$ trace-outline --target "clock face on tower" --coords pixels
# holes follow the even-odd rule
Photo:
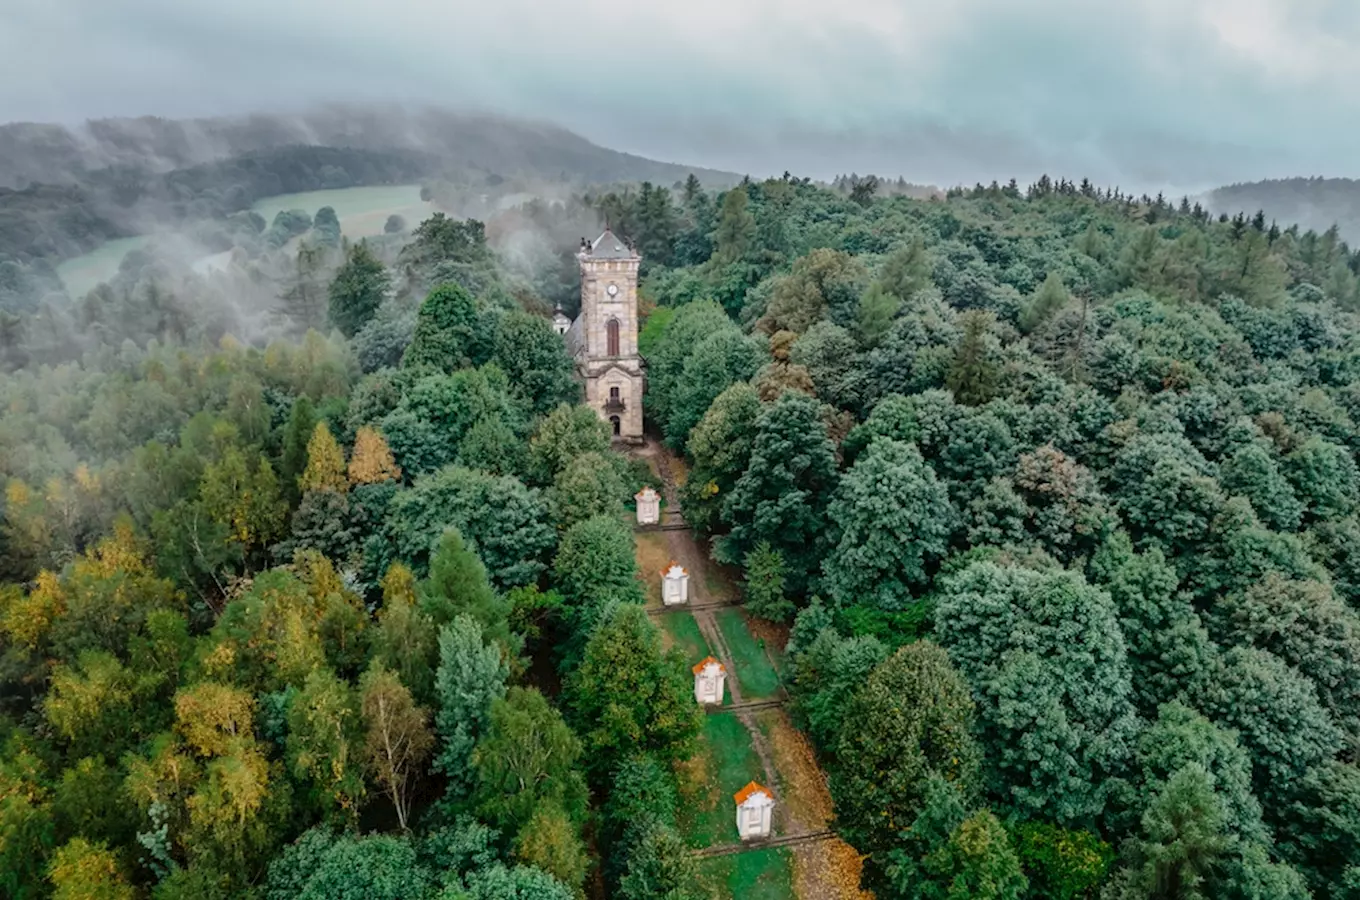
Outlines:
[[[617,295],[618,291],[618,286],[612,283],[607,286],[606,291],[611,298]]]

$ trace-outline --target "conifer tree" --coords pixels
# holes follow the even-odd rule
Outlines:
[[[331,323],[347,337],[353,337],[376,313],[386,294],[389,284],[387,272],[381,261],[375,256],[365,240],[349,248],[346,260],[329,286],[329,316]]]
[[[910,301],[915,294],[931,284],[931,261],[922,236],[917,233],[909,243],[890,254],[884,262],[876,283],[886,292],[904,302]]]
[[[963,333],[956,348],[955,355],[947,376],[947,385],[954,393],[955,399],[963,405],[978,406],[988,402],[997,392],[1000,373],[996,364],[991,358],[988,342],[988,334],[992,320],[990,314],[974,310],[961,317],[963,321]]]
[[[323,491],[346,492],[349,487],[343,452],[325,423],[318,421],[307,447],[307,465],[299,481],[299,486],[304,493],[310,491]]]
[[[358,430],[348,469],[349,481],[354,485],[379,483],[399,480],[402,474],[385,439],[374,427],[364,426]]]
[[[1044,281],[1027,302],[1019,321],[1022,332],[1029,333],[1040,327],[1067,303],[1070,296],[1057,271],[1050,271]]]
[[[290,506],[295,505],[299,497],[298,482],[307,464],[307,447],[317,424],[315,409],[310,399],[305,394],[294,400],[284,432],[279,474],[285,495],[289,501]]]
[[[756,233],[756,222],[749,209],[749,198],[745,187],[739,186],[728,191],[723,197],[718,225],[714,235],[715,249],[713,259],[722,265],[740,261],[752,248]]]

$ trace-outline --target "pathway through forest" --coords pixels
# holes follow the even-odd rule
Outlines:
[[[763,783],[776,795],[776,813],[772,841],[751,844],[751,849],[786,845],[792,855],[794,887],[800,900],[861,900],[872,896],[859,890],[861,858],[847,843],[828,833],[834,813],[825,773],[820,769],[808,739],[795,728],[781,704],[752,708],[743,699],[734,656],[715,615],[726,606],[736,607],[735,593],[688,528],[663,530],[669,555],[689,572],[690,604],[700,608],[689,610],[706,642],[728,672],[727,686],[731,701],[720,710],[731,710],[745,727],[764,774]],[[651,439],[635,453],[648,460],[663,483],[663,525],[683,523],[678,497],[677,463],[667,450]],[[720,845],[699,850],[701,856],[745,851],[742,845]],[[781,685],[776,702],[785,696]],[[744,708],[730,709],[740,703]]]

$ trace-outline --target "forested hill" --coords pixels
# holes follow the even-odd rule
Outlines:
[[[375,151],[416,151],[444,163],[506,176],[552,177],[587,183],[647,180],[668,185],[694,172],[705,182],[719,185],[735,183],[737,175],[660,162],[600,147],[561,127],[533,121],[429,109],[415,111],[394,107],[336,106],[293,116],[273,115],[185,120],[153,118],[95,120],[73,129],[57,125],[21,123],[0,126],[0,187],[20,188],[34,183],[63,185],[84,183],[92,172],[110,168],[146,173],[165,172],[292,145],[309,145]]]
[[[227,217],[244,211],[261,198],[294,192],[420,182],[442,185],[439,197],[456,192],[468,197],[548,190],[556,194],[601,183],[648,182],[672,185],[694,174],[706,185],[721,187],[737,182],[738,175],[663,163],[600,147],[565,129],[535,122],[437,111],[409,112],[394,108],[337,107],[296,117],[265,116],[179,121],[147,118],[94,121],[74,130],[48,125],[18,124],[0,126],[0,268],[0,311],[15,306],[4,298],[21,283],[57,284],[52,266],[117,238],[162,231],[195,230],[211,252],[227,250],[232,244],[217,237]]]
[[[516,270],[491,237],[511,224],[434,217],[371,242],[344,243],[333,211],[263,223],[220,274],[180,273],[149,249],[71,310],[42,303],[0,321],[0,895],[18,900],[322,900],[377,897],[441,900],[814,900],[798,873],[832,868],[802,846],[696,859],[694,850],[737,842],[730,798],[751,778],[799,759],[806,779],[776,778],[776,829],[809,812],[789,802],[806,785],[853,852],[834,897],[861,900],[856,878],[880,900],[1355,900],[1360,868],[1360,257],[1343,240],[1065,182],[958,190],[925,202],[853,184],[848,193],[789,176],[722,189],[644,187],[516,209],[517,226],[551,236],[566,267],[583,224],[604,215],[642,251],[641,317],[648,425],[676,457],[678,506],[724,572],[709,589],[742,601],[764,649],[729,608],[710,632],[644,610],[669,549],[634,533],[628,503],[657,473],[614,449],[546,315],[554,295]],[[745,689],[759,666],[810,743],[773,729],[763,760],[764,713],[700,712],[689,667],[709,653],[740,658],[727,683]]]
[[[1360,181],[1354,179],[1313,177],[1282,179],[1230,185],[1210,192],[1206,198],[1208,206],[1216,213],[1253,215],[1259,209],[1282,227],[1293,223],[1322,233],[1336,224],[1341,237],[1351,242],[1360,241]]]

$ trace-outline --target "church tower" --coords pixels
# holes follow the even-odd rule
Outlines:
[[[581,273],[581,312],[566,336],[585,387],[586,400],[610,426],[615,439],[638,444],[643,440],[643,417],[642,402],[644,386],[643,362],[638,353],[637,287],[640,256],[608,229],[592,243],[584,240],[577,255]]]

